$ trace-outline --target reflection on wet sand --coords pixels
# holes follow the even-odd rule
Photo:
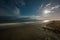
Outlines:
[[[49,22],[48,24],[45,24],[45,23],[27,23],[27,24],[26,23],[9,23],[7,24],[8,26],[3,26],[3,27],[0,26],[0,28],[2,28],[2,29],[0,29],[0,40],[60,40],[60,33],[58,33],[58,30],[52,29],[55,28],[56,25],[56,28],[60,26],[60,23],[57,22]],[[57,31],[57,32],[54,32],[54,31]],[[45,28],[44,26],[46,26]],[[2,25],[0,24],[0,25]],[[7,27],[9,27],[7,28]],[[56,23],[57,23],[57,24]],[[12,24],[12,25],[11,24]],[[58,26],[57,26],[58,25]],[[51,26],[51,27],[50,26]],[[60,32],[60,31],[59,32]]]

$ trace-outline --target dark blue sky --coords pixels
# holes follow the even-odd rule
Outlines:
[[[0,16],[11,16],[9,17],[15,18],[15,17],[18,18],[16,17],[27,16],[38,16],[45,17],[46,16],[52,18],[53,17],[57,18],[60,17],[59,14],[60,16],[60,0],[0,0]],[[47,15],[43,13],[45,9],[46,10],[47,9],[49,9],[47,10],[52,12],[48,13],[48,15]],[[12,16],[13,16],[14,17],[12,17]]]
[[[40,0],[25,0],[26,5],[21,8],[22,14],[23,15],[36,15],[36,12],[39,6],[41,5],[42,1]]]
[[[7,15],[14,15],[16,13],[13,12],[14,10],[17,11],[19,10],[19,14],[17,14],[17,15],[21,14],[20,15],[28,16],[31,15],[29,16],[34,15],[39,15],[35,12],[38,10],[39,6],[41,6],[41,4],[51,2],[48,0],[0,0],[0,15],[4,15],[2,16]]]
[[[35,12],[39,9],[39,8],[41,5],[42,4],[51,2],[48,0],[24,0],[24,1],[26,5],[20,8],[21,10],[21,15],[31,16],[32,15],[37,15],[39,14]]]

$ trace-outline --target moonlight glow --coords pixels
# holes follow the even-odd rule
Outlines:
[[[44,10],[44,14],[47,14],[51,12],[50,10]]]
[[[44,22],[49,22],[51,20],[45,20],[42,22],[46,23]]]

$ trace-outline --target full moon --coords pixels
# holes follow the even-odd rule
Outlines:
[[[50,10],[44,10],[44,14],[47,14],[51,12]]]

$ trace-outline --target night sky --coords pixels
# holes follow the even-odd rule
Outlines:
[[[60,19],[60,0],[0,0],[0,20],[5,19],[5,18],[10,20],[10,19],[15,19],[15,18],[24,18],[24,17],[27,17],[32,19],[45,19],[46,18],[46,19]],[[7,16],[8,18],[6,18]],[[10,18],[10,19],[9,18]]]

